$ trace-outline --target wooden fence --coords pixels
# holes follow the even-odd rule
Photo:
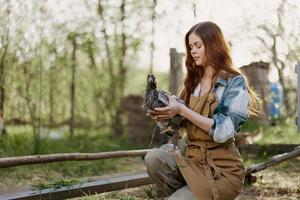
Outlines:
[[[56,188],[51,188],[39,190],[26,187],[19,189],[11,189],[0,192],[0,200],[8,199],[6,200],[15,199],[29,200],[46,199],[53,199],[57,200],[90,195],[119,190],[133,187],[137,187],[153,183],[145,170],[141,171],[129,172],[100,177],[95,179],[78,183],[74,185]],[[144,156],[150,149],[143,149],[145,150],[122,151],[95,153],[79,153],[43,155],[33,156],[28,156],[8,158],[0,158],[0,167],[10,167],[22,165],[35,164],[50,162],[78,160],[92,160],[114,158],[140,156]],[[290,150],[290,152],[273,156],[268,161],[254,165],[248,168],[246,172],[246,178],[251,179],[252,174],[289,159],[294,158],[300,155],[300,146],[296,145],[277,144],[275,145],[268,145],[268,147],[256,145],[245,145],[239,146],[240,152],[247,152],[256,154],[262,151],[273,152],[279,152],[283,150]]]

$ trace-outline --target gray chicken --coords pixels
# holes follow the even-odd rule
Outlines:
[[[146,90],[144,94],[144,101],[142,106],[143,110],[147,113],[150,110],[154,111],[154,108],[159,107],[165,107],[169,105],[169,102],[167,94],[171,95],[172,94],[168,92],[163,90],[157,90],[157,85],[155,76],[151,74],[149,74],[147,78],[147,85]],[[156,121],[156,122],[160,129],[160,133],[162,134],[166,134],[168,136],[172,138],[174,145],[174,149],[177,145],[179,135],[178,132],[180,128],[183,124],[185,120],[185,118],[180,115],[177,115],[171,119],[167,120]],[[184,101],[177,97],[177,101],[185,105]]]

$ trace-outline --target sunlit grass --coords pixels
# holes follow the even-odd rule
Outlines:
[[[295,119],[293,118],[288,118],[280,124],[274,125],[276,126],[271,126],[268,124],[255,124],[254,122],[250,121],[249,121],[243,126],[242,131],[248,131],[253,132],[258,129],[259,129],[262,134],[262,138],[256,143],[261,144],[279,144],[277,143],[286,144],[300,144],[300,133],[297,132],[297,127],[295,123]]]
[[[48,185],[68,179],[104,175],[119,172],[128,171],[132,171],[142,166],[143,160],[139,157],[133,158],[126,158],[86,161],[71,161],[19,166],[8,168],[4,168],[0,170],[1,183],[0,184],[0,189],[24,185]],[[80,152],[84,153],[95,152],[103,152],[119,150],[128,150],[138,148],[129,143],[125,136],[121,137],[116,137],[104,130],[76,130],[76,134],[71,139],[67,130],[68,129],[62,129],[66,131],[61,132],[60,138],[50,139],[48,130],[41,135],[40,146],[41,150],[39,154],[66,153]],[[5,157],[31,155],[33,154],[33,135],[28,127],[8,127],[9,135],[6,137],[0,137],[0,157]],[[59,131],[54,129],[51,131]]]

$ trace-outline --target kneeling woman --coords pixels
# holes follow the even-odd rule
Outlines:
[[[211,22],[204,22],[195,25],[188,31],[185,37],[186,53],[186,63],[187,74],[184,83],[184,88],[180,94],[180,98],[185,100],[187,106],[182,105],[175,100],[174,96],[169,97],[170,105],[163,108],[156,108],[155,111],[150,113],[152,118],[159,120],[169,119],[178,114],[184,116],[188,121],[186,128],[188,140],[186,151],[186,155],[179,155],[174,152],[158,149],[152,150],[145,156],[145,162],[148,173],[160,190],[170,196],[170,199],[189,199],[212,200],[234,200],[241,192],[243,185],[245,173],[245,169],[237,149],[234,144],[234,137],[239,130],[241,126],[247,119],[249,114],[256,114],[258,109],[259,100],[255,93],[249,88],[246,78],[239,69],[234,66],[231,59],[229,49],[226,43],[221,30],[217,25]]]

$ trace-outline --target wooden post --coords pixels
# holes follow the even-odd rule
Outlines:
[[[265,123],[265,124],[269,123],[268,114],[268,103],[269,103],[268,99],[270,98],[269,91],[269,81],[266,77],[268,76],[269,72],[269,63],[264,62],[260,61],[261,62],[255,62],[248,64],[250,65],[245,65],[240,68],[243,72],[244,71],[249,81],[250,86],[252,86],[257,92],[262,99],[263,101],[260,108],[262,112],[257,116],[253,116],[252,118],[255,122],[260,123]]]
[[[298,133],[300,133],[300,62],[299,60],[295,67],[295,70],[297,74],[297,115],[296,120]]]
[[[183,83],[183,72],[182,68],[183,62],[183,53],[181,53],[177,52],[175,48],[171,48],[170,51],[170,87],[169,89],[171,93],[177,96],[180,91],[178,90],[180,90]]]

